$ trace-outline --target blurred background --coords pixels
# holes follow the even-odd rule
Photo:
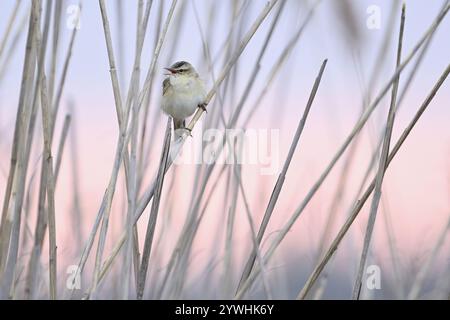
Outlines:
[[[239,58],[184,147],[188,151],[201,137],[201,127],[222,129],[242,102],[242,112],[233,127],[249,130],[276,130],[278,135],[267,155],[277,163],[275,174],[261,174],[262,164],[241,164],[241,183],[234,175],[236,165],[176,164],[170,168],[165,179],[147,278],[145,298],[232,298],[252,247],[251,231],[246,211],[250,212],[257,231],[322,62],[328,58],[327,66],[261,246],[263,254],[303,200],[354,126],[363,110],[379,93],[394,73],[402,2],[386,0],[334,1],[287,0],[277,3],[260,26]],[[448,299],[450,284],[450,243],[447,235],[450,215],[450,84],[446,81],[387,170],[367,265],[378,265],[381,271],[381,288],[361,291],[364,299],[387,299],[406,298],[424,266],[428,266],[417,298]],[[119,132],[101,13],[98,1],[83,1],[80,19],[55,124],[53,151],[55,159],[66,114],[71,117],[55,193],[58,290],[59,298],[80,298],[92,284],[97,239],[82,275],[81,288],[72,292],[66,286],[70,266],[77,265],[95,220],[111,175]],[[152,77],[151,88],[139,115],[138,142],[138,199],[149,186],[158,170],[167,117],[159,108],[165,67],[180,59],[191,62],[210,88],[267,2],[260,0],[213,1],[209,0],[180,0],[177,4]],[[347,217],[355,201],[374,176],[377,166],[370,164],[386,122],[391,91],[383,98],[358,137],[339,161],[283,240],[265,269],[271,298],[292,299],[296,297],[324,250],[328,247]],[[0,55],[0,197],[3,202],[7,183],[23,66],[31,1],[4,0],[0,5],[0,37],[9,32]],[[404,94],[396,116],[391,146],[395,143],[448,64],[450,55],[450,18],[445,16],[417,66],[417,55],[400,75],[399,96],[403,93],[408,76],[415,75]],[[350,298],[363,243],[370,205],[368,200],[308,298]],[[15,271],[16,297],[23,297],[37,216],[41,167],[43,155],[42,119],[38,115],[28,167],[18,260]],[[106,4],[122,98],[125,102],[134,61],[138,1],[108,0]],[[402,57],[407,56],[448,1],[407,0]],[[51,75],[52,59],[56,60],[55,87],[61,77],[74,26],[73,18],[79,7],[75,0],[62,0],[58,49],[53,59],[53,13],[45,68]],[[143,84],[172,1],[154,0],[152,4],[141,61],[140,88]],[[128,202],[122,165],[112,205],[104,258],[108,256],[125,228]],[[98,298],[133,298],[133,280],[124,277],[127,255],[122,251],[98,290]],[[187,260],[164,278],[184,225],[195,210],[202,212]],[[48,239],[44,240],[32,298],[48,298]],[[138,223],[137,230],[141,252],[150,211],[149,205]],[[247,298],[269,298],[259,277],[247,294]],[[255,78],[251,73],[273,27]],[[181,278],[181,289],[174,282]]]

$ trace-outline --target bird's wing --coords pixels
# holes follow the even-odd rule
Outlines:
[[[168,77],[163,81],[163,95],[165,95],[170,85],[170,81]]]

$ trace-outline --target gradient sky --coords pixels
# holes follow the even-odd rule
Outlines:
[[[252,128],[271,128],[280,130],[280,166],[285,157],[314,80],[323,59],[328,58],[328,64],[303,135],[294,157],[268,233],[278,230],[297,207],[346,137],[359,115],[363,94],[374,65],[375,58],[386,30],[392,0],[355,0],[354,10],[360,41],[358,45],[353,45],[337,15],[331,0],[323,0],[272,87],[260,110],[248,125]],[[427,255],[450,215],[450,83],[447,79],[393,162],[386,175],[383,191],[388,200],[394,232],[399,250],[406,260]],[[68,110],[68,100],[74,101],[76,128],[78,136],[80,170],[81,182],[82,206],[87,220],[92,221],[108,182],[118,131],[101,18],[97,1],[84,1],[81,24],[63,96],[60,116]],[[392,140],[396,141],[442,72],[450,62],[450,17],[446,16],[438,31],[397,116]],[[312,246],[316,249],[340,171],[335,169],[311,202],[283,243],[284,252],[304,251],[309,264],[313,262]],[[26,32],[23,32],[16,52],[8,66],[8,72],[0,85],[0,194],[3,199],[22,70]],[[163,79],[163,66],[181,59],[193,62],[208,85],[212,82],[201,54],[201,41],[193,8],[195,2],[203,29],[207,27],[207,12],[213,1],[187,1],[187,11],[182,34],[171,61],[167,61],[170,46],[163,46],[157,69],[157,84]],[[307,9],[303,1],[289,0],[265,56],[245,113],[262,89],[272,65],[298,26],[303,22]],[[407,0],[403,53],[405,57],[424,33],[442,6],[443,1]],[[256,222],[261,218],[277,176],[260,176],[258,166],[243,166],[243,181]],[[366,127],[350,175],[349,186],[344,198],[337,224],[341,225],[372,153],[371,133]],[[123,85],[128,82],[134,50],[135,16],[136,1],[124,1],[125,34],[124,63],[118,66]],[[239,60],[239,76],[235,85],[239,93],[243,91],[273,15],[260,28]],[[376,86],[372,90],[372,98],[393,74],[400,16],[400,1],[398,1],[392,40],[383,58],[386,62]],[[215,16],[213,41],[209,45],[212,56],[216,57],[228,30],[228,6],[225,1],[220,1],[216,12],[227,12]],[[380,213],[376,226],[373,247],[378,258],[389,260],[383,217]],[[71,206],[66,194],[71,185],[70,168],[63,164],[62,174],[57,195],[57,206],[63,212]],[[199,239],[210,239],[210,229],[216,227],[220,210],[211,205],[199,232]],[[349,247],[360,248],[368,211],[366,207],[346,243]],[[372,4],[381,8],[381,29],[371,31],[366,27],[367,9]],[[372,132],[378,134],[386,117],[389,100],[385,97],[371,120]],[[259,0],[250,2],[243,28],[247,30],[265,3]],[[0,31],[4,29],[15,0],[5,0],[0,5]],[[243,206],[241,202],[238,209],[242,225],[238,227],[236,242],[248,238],[248,229]],[[109,0],[108,9],[117,53],[117,17],[114,3]],[[150,32],[143,55],[143,70],[147,69],[151,59],[151,45],[154,41],[154,33]],[[437,268],[442,271],[445,266],[439,264],[448,259],[449,239],[439,257]],[[184,217],[190,196],[186,193],[177,204]],[[183,177],[191,179],[192,166],[186,165],[178,168]],[[68,28],[62,28],[64,53],[71,32]],[[153,26],[158,0],[154,3],[149,24]],[[221,63],[215,63],[215,74],[220,73]],[[201,244],[198,248],[207,252],[209,244]],[[20,17],[24,14],[27,1],[23,1]],[[62,243],[60,252],[71,250]],[[62,121],[61,116],[56,131],[59,135]],[[163,135],[163,120],[158,134]],[[67,0],[66,7],[77,2]],[[155,99],[161,92],[154,90]],[[35,153],[34,164],[39,155]],[[412,70],[408,67],[405,76]]]

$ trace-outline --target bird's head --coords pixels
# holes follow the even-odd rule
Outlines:
[[[189,63],[185,61],[178,61],[173,64],[169,67],[165,68],[163,68],[170,72],[166,75],[178,75],[193,76],[198,77],[198,75],[194,67]]]

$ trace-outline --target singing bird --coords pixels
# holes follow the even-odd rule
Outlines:
[[[205,104],[206,92],[204,82],[200,78],[194,67],[189,63],[185,61],[179,61],[165,69],[169,72],[167,77],[163,82],[163,87],[162,110],[173,118],[174,130],[181,129],[187,129],[185,119],[192,115],[198,107],[206,111]]]

